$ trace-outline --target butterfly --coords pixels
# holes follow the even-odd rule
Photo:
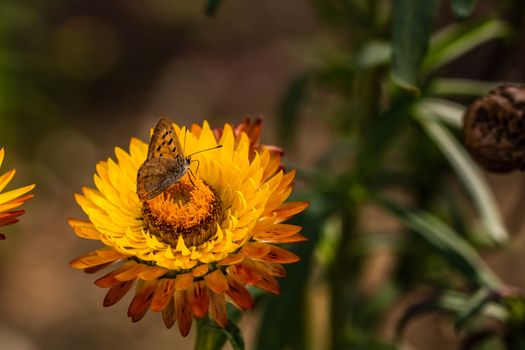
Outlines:
[[[155,127],[149,144],[147,158],[138,170],[137,179],[137,193],[141,201],[149,200],[159,195],[170,186],[176,183],[185,175],[188,170],[191,159],[184,156],[183,150],[170,120],[166,118],[161,118]]]
[[[164,117],[160,119],[153,131],[148,149],[147,159],[141,166],[138,171],[137,178],[137,192],[139,199],[143,202],[154,198],[162,193],[169,187],[178,182],[188,172],[192,155],[208,150],[223,147],[221,145],[196,152],[188,156],[184,156],[184,152],[170,120]]]

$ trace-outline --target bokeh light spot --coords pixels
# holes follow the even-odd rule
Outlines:
[[[87,81],[92,81],[101,77],[109,71],[115,64],[118,58],[119,50],[119,42],[117,34],[111,26],[99,18],[86,16],[80,16],[68,20],[63,23],[57,31],[54,38],[54,48],[55,62],[64,73],[70,77],[78,80]]]

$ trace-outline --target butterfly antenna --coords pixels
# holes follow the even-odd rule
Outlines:
[[[187,156],[186,158],[189,158],[194,155],[200,153],[211,150],[217,149],[223,147],[223,145],[218,145],[216,146],[202,150],[195,152]]]

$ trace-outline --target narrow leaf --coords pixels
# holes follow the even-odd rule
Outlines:
[[[433,79],[430,83],[427,89],[427,92],[432,95],[449,96],[480,96],[488,94],[492,89],[499,84],[496,82],[490,82],[466,79],[458,79],[442,78],[440,79]]]
[[[440,67],[463,55],[474,48],[484,43],[494,39],[507,37],[510,33],[510,27],[504,22],[497,20],[486,20],[473,23],[455,24],[447,27],[433,36],[428,53],[422,65],[423,74],[427,74]]]
[[[420,67],[428,47],[428,43],[432,28],[434,15],[437,8],[438,0],[429,0],[425,1],[417,0],[396,0],[394,3],[393,26],[393,50],[392,75],[395,82],[401,87],[415,93],[419,93],[418,82],[418,78]]]
[[[419,316],[434,312],[445,312],[455,316],[460,315],[464,315],[470,301],[478,296],[480,292],[475,293],[473,297],[464,293],[453,291],[448,291],[438,295],[434,294],[427,297],[420,301],[409,306],[398,321],[396,325],[396,337],[400,338],[404,330],[410,321]],[[492,302],[484,303],[484,307],[477,309],[479,315],[503,322],[508,319],[509,315],[508,311],[502,306]]]
[[[455,329],[461,330],[467,323],[472,317],[476,316],[481,313],[484,307],[491,302],[498,298],[497,293],[489,289],[484,288],[480,288],[472,297],[468,299],[464,305],[464,307],[459,314],[455,322]]]
[[[462,126],[464,113],[466,109],[463,105],[446,100],[434,98],[425,98],[420,100],[415,108],[420,113],[425,113],[426,117],[435,119],[441,121],[459,130]]]
[[[493,242],[501,244],[508,240],[508,234],[505,228],[494,198],[479,168],[464,149],[451,134],[451,133],[436,120],[428,117],[428,110],[424,110],[416,107],[417,118],[427,133],[434,141],[449,161],[463,183],[472,198],[480,213],[482,223]]]
[[[494,290],[498,289],[502,282],[493,273],[473,248],[456,233],[442,221],[428,213],[412,211],[404,208],[388,200],[381,198],[376,198],[376,201],[384,208],[397,217],[422,238],[441,253],[451,266],[455,268],[464,275],[465,278],[478,285]]]

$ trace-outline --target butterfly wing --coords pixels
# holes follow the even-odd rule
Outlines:
[[[140,200],[143,201],[154,198],[165,190],[170,186],[179,181],[186,172],[188,168],[188,164],[177,136],[170,120],[166,118],[161,118],[154,129],[149,146],[148,151],[147,160],[140,166],[137,176],[137,192]]]
[[[181,146],[172,124],[170,120],[166,118],[161,118],[154,129],[149,146],[147,159],[151,159],[156,157],[169,158],[177,158],[179,157],[184,158],[184,154]]]
[[[139,169],[137,179],[137,193],[141,201],[149,200],[159,195],[169,187],[178,182],[187,171],[187,164],[179,161],[181,160],[185,162],[185,159],[174,159],[157,157],[147,160]]]

